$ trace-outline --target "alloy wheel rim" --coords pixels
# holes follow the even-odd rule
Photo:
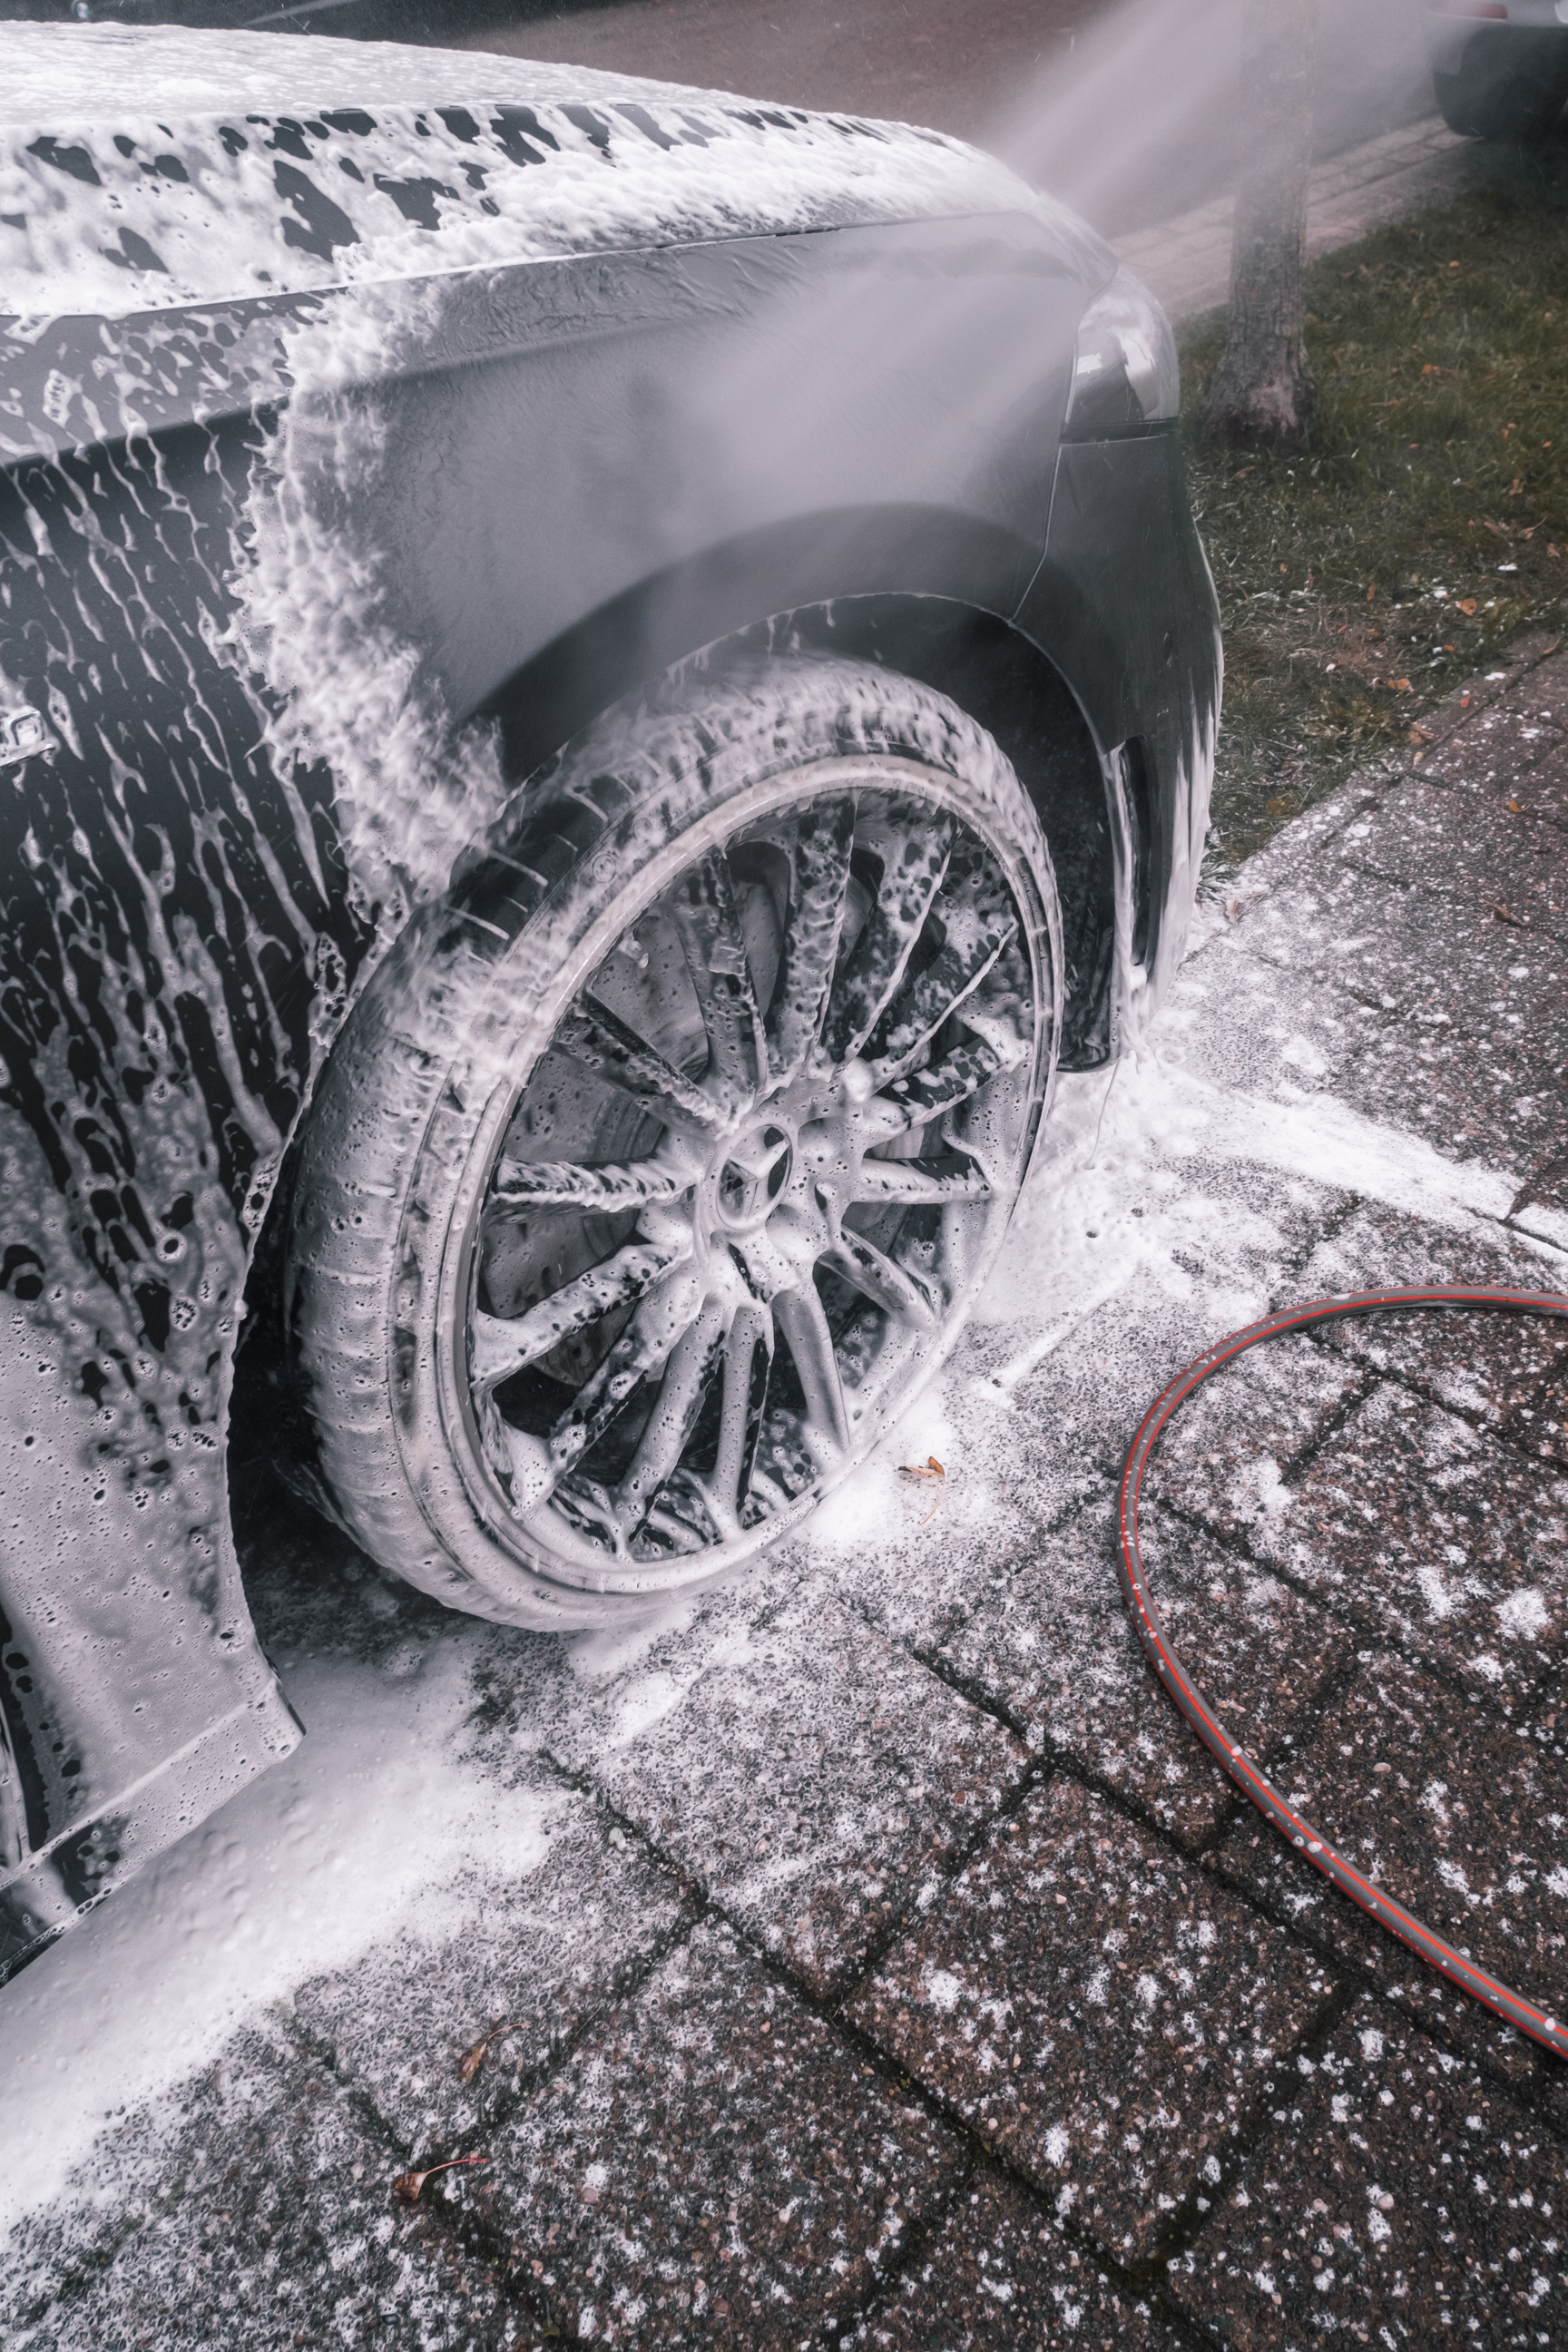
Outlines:
[[[817,770],[799,799],[702,848],[627,922],[572,997],[542,1054],[493,1130],[460,1285],[468,1305],[451,1365],[468,1440],[465,1478],[493,1530],[570,1583],[604,1591],[659,1589],[707,1580],[808,1510],[876,1442],[897,1398],[946,1349],[988,1265],[1027,1163],[1040,1106],[1032,1077],[1052,1013],[1045,927],[1024,877],[954,805],[953,778],[863,761],[847,779]]]

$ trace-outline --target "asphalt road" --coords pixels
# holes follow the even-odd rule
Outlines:
[[[519,22],[471,37],[470,46],[739,91],[754,98],[929,123],[1001,152],[1110,233],[1145,225],[1208,199],[1229,183],[1240,103],[1237,61],[1243,0],[624,0],[559,12],[519,11]],[[1322,0],[1318,143],[1321,155],[1335,152],[1432,110],[1419,0]]]

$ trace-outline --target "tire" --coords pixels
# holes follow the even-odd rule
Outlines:
[[[1560,123],[1563,109],[1563,93],[1552,81],[1434,73],[1435,96],[1445,124],[1457,133],[1492,142],[1512,139],[1522,143],[1541,143],[1551,138]]]
[[[285,1310],[297,1381],[323,1481],[346,1528],[380,1563],[454,1606],[509,1623],[559,1630],[633,1621],[665,1595],[727,1574],[802,1518],[876,1444],[953,1343],[996,1251],[1037,1147],[1060,1038],[1060,922],[1049,856],[1034,808],[996,743],[943,696],[870,666],[795,658],[680,684],[606,715],[521,792],[446,901],[411,922],[334,1045],[302,1142],[285,1257]]]

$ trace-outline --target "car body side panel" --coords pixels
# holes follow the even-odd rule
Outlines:
[[[1174,433],[1163,432],[1110,442],[1064,443],[1059,453],[1046,554],[1016,617],[1017,626],[1050,655],[1078,695],[1097,740],[1107,756],[1135,745],[1148,792],[1147,869],[1142,879],[1146,919],[1134,954],[1135,913],[1131,908],[1116,1014],[1124,1045],[1157,1006],[1184,951],[1206,830],[1223,671],[1217,599],[1186,496],[1181,440]],[[1112,773],[1112,791],[1127,789],[1124,764],[1119,761]],[[1136,835],[1140,813],[1129,808],[1124,823]]]
[[[1091,290],[1024,215],[594,257],[122,320],[33,322],[12,335],[0,494],[0,690],[44,711],[58,745],[1,772],[0,1275],[13,1338],[0,1390],[0,1974],[298,1737],[248,1624],[228,1527],[224,1466],[226,1401],[247,1256],[287,1141],[353,995],[415,904],[436,892],[513,789],[493,698],[574,622],[719,545],[803,550],[847,591],[910,584],[874,568],[920,516],[941,545],[978,545],[999,612],[1024,602],[1048,651],[1093,550],[1070,543],[1056,455],[1075,321]],[[1096,636],[1069,646],[1068,677],[1108,749],[1148,698],[1130,674],[1118,699],[1095,680],[1123,642],[1102,582]],[[736,573],[737,627],[795,601],[765,567]]]

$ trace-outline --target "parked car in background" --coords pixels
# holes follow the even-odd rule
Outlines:
[[[455,1606],[524,1627],[612,1625],[744,1564],[861,1461],[957,1338],[1038,1151],[1055,1071],[1104,1065],[1157,1002],[1181,952],[1205,833],[1220,677],[1216,604],[1183,486],[1174,353],[1163,315],[1090,231],[989,159],[940,134],[485,56],[240,34],[9,25],[0,99],[0,1268],[12,1342],[0,1364],[0,1970],[19,1968],[78,1913],[299,1738],[247,1614],[225,1483],[232,1398],[375,1561]]]
[[[1561,128],[1568,103],[1568,0],[1428,0],[1427,34],[1437,105],[1450,129],[1484,138],[1542,138]]]

